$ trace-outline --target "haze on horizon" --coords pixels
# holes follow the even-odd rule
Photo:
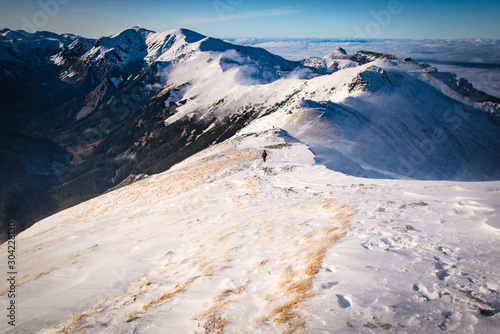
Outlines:
[[[0,20],[2,28],[21,29],[31,32],[43,30],[59,33],[71,33],[87,37],[100,37],[114,34],[131,26],[138,26],[156,31],[180,28],[187,28],[212,37],[303,38],[328,38],[341,37],[345,38],[420,39],[468,39],[473,38],[500,39],[500,22],[497,17],[500,12],[500,2],[489,0],[468,1],[432,0],[415,1],[409,0],[387,0],[323,1],[315,0],[307,2],[292,0],[265,1],[245,0],[193,0],[189,1],[131,0],[17,0],[0,2]]]

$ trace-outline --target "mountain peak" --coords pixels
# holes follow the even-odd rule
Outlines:
[[[185,41],[188,43],[194,43],[199,41],[207,37],[201,34],[191,30],[185,28],[181,28],[175,31],[185,36]]]
[[[351,59],[359,63],[360,64],[365,64],[371,62],[375,60],[397,60],[398,58],[392,54],[388,54],[370,51],[362,50],[361,50],[352,55]]]
[[[98,41],[99,45],[110,48],[115,47],[125,42],[143,42],[148,35],[155,32],[149,30],[138,27],[132,27],[123,30],[113,35],[99,38]]]
[[[340,47],[337,47],[337,48],[326,56],[326,58],[333,59],[347,59],[351,57],[349,55],[348,57],[346,50]]]
[[[32,34],[22,30],[13,30],[5,28],[0,31],[0,60],[37,64],[44,63],[50,63],[49,58],[74,41],[78,36],[70,34],[57,34],[45,31],[39,31]]]
[[[336,50],[334,50],[327,55],[328,56],[330,56],[330,58],[337,57],[342,57],[347,56],[347,52],[339,46],[334,49]]]
[[[155,33],[154,31],[137,26],[133,26],[125,29],[117,33],[110,36],[112,38],[125,35],[135,34],[146,35],[151,33]]]

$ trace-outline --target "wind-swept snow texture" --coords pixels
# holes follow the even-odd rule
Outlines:
[[[500,198],[500,182],[472,183],[399,180],[367,180],[344,175],[317,164],[310,149],[280,129],[242,133],[185,160],[167,171],[93,199],[41,221],[18,236],[20,277],[17,288],[19,316],[16,328],[9,328],[5,321],[0,323],[2,332],[78,333],[353,333],[391,332],[396,333],[493,333],[498,327],[500,264],[495,252],[500,240],[498,217]],[[263,148],[270,154],[265,164],[259,156]],[[3,244],[0,259],[6,263],[6,252]],[[3,297],[1,309],[7,308]]]

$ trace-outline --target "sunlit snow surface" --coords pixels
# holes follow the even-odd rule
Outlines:
[[[500,98],[500,40],[482,39],[464,39],[456,40],[434,39],[372,39],[362,40],[337,38],[336,39],[253,39],[229,39],[233,43],[261,47],[275,54],[291,60],[299,60],[308,58],[312,56],[322,57],[337,47],[343,47],[349,54],[361,50],[367,50],[393,54],[400,58],[410,57],[415,60],[428,63],[442,71],[449,71],[467,79],[477,88]]]
[[[474,100],[458,93],[442,80],[426,73],[426,69],[413,62],[378,60],[358,66],[340,56],[336,73],[315,76],[310,70],[298,69],[282,77],[275,63],[286,69],[288,63],[275,57],[261,69],[258,59],[263,51],[237,48],[203,36],[179,31],[157,34],[134,29],[102,40],[101,46],[88,52],[98,57],[131,34],[148,34],[146,50],[128,43],[133,57],[165,61],[160,89],[169,96],[164,105],[176,104],[175,112],[164,120],[167,128],[185,116],[205,120],[241,115],[250,107],[259,117],[229,140],[206,149],[165,172],[101,196],[40,221],[17,237],[16,328],[1,320],[1,333],[285,333],[289,332],[332,333],[440,333],[494,333],[500,325],[500,261],[497,255],[500,243],[500,181],[479,182],[421,181],[409,179],[498,179],[498,105]],[[7,280],[0,283],[0,309],[7,310]],[[0,262],[7,264],[7,244],[0,246]],[[264,148],[269,154],[267,163],[259,157]]]
[[[201,333],[222,331],[226,333],[280,333],[292,331],[318,333],[368,333],[386,330],[398,333],[494,333],[499,324],[499,316],[482,316],[479,309],[499,312],[500,268],[497,253],[500,238],[498,216],[500,201],[500,182],[475,183],[361,179],[335,172],[315,163],[314,156],[308,148],[282,131],[256,127],[254,132],[248,131],[185,160],[170,170],[86,202],[41,221],[17,237],[19,273],[17,305],[19,311],[16,328],[9,327],[5,321],[0,322],[1,332],[166,333]],[[260,157],[262,148],[270,154],[265,164]],[[3,244],[1,262],[6,263],[6,252]],[[1,309],[6,309],[6,298],[1,298]],[[7,287],[3,282],[3,297]]]
[[[499,104],[474,100],[448,86],[447,74],[440,74],[443,78],[428,74],[418,63],[399,60],[391,61],[380,59],[356,66],[340,58],[340,69],[334,73],[316,76],[309,70],[299,68],[283,78],[267,83],[260,82],[251,75],[256,67],[241,60],[241,56],[231,50],[222,53],[200,52],[178,64],[166,68],[163,72],[164,80],[183,104],[164,121],[167,126],[185,117],[193,117],[206,120],[240,114],[251,108],[267,113],[244,131],[254,131],[252,127],[282,128],[312,149],[318,162],[332,169],[349,175],[373,178],[412,178],[428,180],[496,180],[500,178],[498,167],[500,142]],[[220,64],[221,60],[228,58],[241,63],[224,70]],[[339,55],[333,55],[336,62]]]

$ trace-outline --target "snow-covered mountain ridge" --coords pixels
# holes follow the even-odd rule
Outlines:
[[[2,91],[15,88],[46,101],[10,123],[16,130],[48,137],[61,146],[45,144],[59,160],[43,172],[53,173],[59,183],[50,184],[50,195],[61,197],[70,208],[44,219],[17,235],[16,328],[0,321],[1,332],[81,333],[291,333],[295,332],[370,333],[385,331],[396,333],[489,333],[498,328],[500,264],[494,255],[499,245],[500,147],[498,101],[450,74],[443,74],[426,65],[380,53],[360,51],[350,55],[340,48],[323,57],[293,63],[261,49],[242,47],[182,29],[156,33],[137,27],[95,41],[74,38],[38,56],[42,65],[32,66],[21,57],[0,63]],[[118,184],[132,173],[151,176],[71,207]],[[0,308],[7,309],[9,287],[5,280],[0,287]],[[23,71],[45,80],[33,87]],[[7,244],[0,246],[0,260],[7,264],[8,255]],[[31,101],[8,104],[14,110],[25,110]],[[13,165],[23,171],[25,161],[47,161],[28,157]],[[264,148],[270,154],[266,163],[259,156]],[[68,162],[62,156],[64,150],[72,153]],[[3,100],[13,102],[4,92]]]
[[[8,29],[2,29],[0,32],[0,61],[30,61],[38,64],[42,59],[46,59],[52,56],[60,50],[68,46],[75,41],[78,37],[70,34],[59,35],[51,32],[39,32],[32,34],[22,31],[15,31]]]
[[[177,106],[176,112],[164,121],[167,125],[186,117],[205,119],[238,114],[245,107],[257,105],[264,109],[258,122],[285,129],[293,136],[310,146],[315,153],[318,161],[334,169],[351,175],[373,177],[407,177],[424,179],[490,180],[499,178],[499,132],[498,103],[483,100],[472,90],[465,94],[460,89],[440,80],[428,66],[396,59],[392,56],[361,51],[351,57],[338,50],[323,59],[328,66],[317,66],[321,73],[305,68],[298,68],[287,77],[265,84],[253,81],[242,66],[237,66],[225,71],[212,59],[238,56],[227,52],[222,55],[199,54],[174,67],[165,69],[165,81],[178,88],[175,100],[169,99],[168,103],[183,101]]]
[[[7,195],[5,212],[19,212],[20,198],[27,199],[33,204],[42,196],[49,214],[91,198],[115,186],[130,175],[159,173],[208,146],[226,140],[255,121],[286,130],[291,136],[312,148],[316,161],[336,171],[355,176],[381,178],[411,178],[431,180],[496,180],[500,178],[498,99],[476,90],[466,81],[423,64],[381,53],[360,51],[349,54],[339,47],[325,56],[298,61],[289,61],[259,48],[240,46],[184,29],[156,33],[136,26],[113,35],[95,40],[69,35],[57,35],[45,32],[33,34],[1,30],[1,53],[11,57],[0,60],[0,99],[5,103],[0,118],[10,134],[30,137],[29,143],[42,139],[50,141],[49,148],[57,147],[67,155],[54,161],[49,174],[31,175],[31,171],[41,170],[40,166],[27,166],[27,162],[39,161],[37,157],[26,156],[13,163],[16,177],[9,176],[3,188]],[[9,180],[27,180],[25,186]],[[34,184],[40,194],[32,196]],[[5,152],[17,151],[14,146]],[[23,153],[34,151],[22,148]]]
[[[474,183],[362,179],[335,172],[315,163],[313,152],[282,130],[268,130],[262,125],[253,125],[255,132],[242,132],[187,159],[169,170],[86,202],[41,221],[18,236],[19,249],[17,262],[23,267],[17,284],[19,317],[15,329],[27,332],[50,333],[97,333],[120,332],[157,333],[290,333],[294,332],[367,333],[386,331],[397,333],[491,333],[498,326],[500,265],[493,253],[500,240],[496,215],[499,209],[500,182]],[[270,152],[266,164],[260,158],[260,147]],[[3,322],[0,326],[6,334],[14,331]]]
[[[187,58],[197,51],[208,52],[222,52],[230,50],[237,50],[243,57],[247,57],[261,66],[261,70],[275,71],[277,68],[281,71],[287,71],[292,69],[296,66],[296,62],[287,61],[280,57],[271,54],[263,49],[233,45],[218,39],[211,38],[186,29],[169,30],[164,32],[158,33],[137,27],[132,27],[112,36],[100,38],[94,46],[80,58],[79,62],[91,66],[106,67],[111,66],[115,69],[123,70],[128,67],[149,65],[156,62],[166,63]],[[80,74],[82,65],[76,64],[74,68],[70,68],[63,76],[70,77]],[[279,72],[275,74],[274,80],[278,77]],[[97,73],[103,74],[102,71]]]

